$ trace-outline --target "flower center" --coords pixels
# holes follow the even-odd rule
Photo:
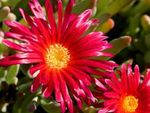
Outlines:
[[[61,69],[66,67],[70,59],[70,55],[68,49],[59,44],[53,44],[55,45],[51,45],[47,50],[46,57],[46,63],[50,68]]]
[[[123,104],[122,105],[123,109],[125,112],[130,113],[135,112],[138,106],[138,99],[137,99],[133,96],[126,96],[123,100]]]

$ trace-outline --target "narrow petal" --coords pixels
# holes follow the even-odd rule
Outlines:
[[[111,80],[107,79],[105,81],[107,85],[113,89],[113,91],[114,91],[119,94],[121,94],[121,91],[117,88],[119,87],[115,85]]]
[[[7,40],[3,40],[2,42],[4,42],[2,43],[13,49],[18,50],[24,52],[32,52],[34,51],[30,48],[27,48],[29,47],[25,44],[17,44],[11,41]]]
[[[31,17],[26,13],[25,12],[22,8],[19,8],[19,10],[22,16],[26,21],[29,25],[33,25],[33,21]]]
[[[46,99],[47,98],[52,94],[54,87],[54,83],[52,79],[52,76],[49,76],[50,82],[48,82],[48,83],[43,90],[43,95]]]
[[[62,1],[60,0],[58,0],[58,27],[57,31],[58,33],[57,38],[57,42],[60,42],[62,29],[63,15],[63,10]]]
[[[75,95],[80,97],[81,96],[83,98],[85,98],[85,94],[82,88],[80,88],[78,83],[71,77],[70,76],[66,71],[62,71],[64,76],[64,78],[68,86],[70,86],[70,90],[75,94],[77,94]]]
[[[45,0],[45,4],[46,12],[48,16],[48,20],[52,29],[52,32],[55,33],[56,31],[56,27],[55,18],[53,12],[53,8],[51,3],[50,0]]]
[[[39,3],[38,0],[31,0],[29,3],[30,8],[32,12],[36,18],[40,18],[45,20],[46,19],[44,13],[42,9],[42,7]]]
[[[98,68],[103,69],[107,71],[112,71],[113,68],[108,65],[107,65],[100,61],[90,60],[75,60],[71,62],[72,65],[76,65],[81,66],[81,65],[84,66],[86,66],[84,65],[94,67]]]
[[[66,8],[64,16],[63,27],[62,26],[63,34],[65,30],[66,32],[66,28],[67,28],[70,21],[72,8],[73,8],[74,0],[69,0],[69,2]]]
[[[37,91],[38,87],[39,89],[40,84],[39,80],[39,76],[37,76],[34,80],[31,86],[31,90],[30,88],[31,92],[33,92]]]
[[[11,28],[11,32],[12,30],[15,34],[15,32],[19,34],[30,36],[33,36],[34,39],[34,36],[33,35],[27,27],[19,23],[14,21],[12,22],[8,20],[7,19],[4,23]]]
[[[73,113],[73,103],[69,95],[68,89],[66,83],[63,78],[62,75],[59,74],[60,81],[61,83],[60,82],[61,86],[60,84],[61,88],[61,89],[65,102],[67,105],[69,109],[69,112],[72,113]]]
[[[0,59],[0,65],[3,66],[7,66],[19,64],[26,64],[35,63],[42,62],[42,59],[41,58],[37,58],[36,55],[37,54],[32,53],[34,54],[30,53],[32,54],[28,53],[23,53],[25,54],[21,53],[23,54],[16,54],[11,56],[5,57],[7,58]]]
[[[63,96],[62,97],[62,92],[59,90],[61,90],[60,85],[59,79],[57,74],[53,69],[52,74],[52,79],[54,83],[55,97],[57,102],[61,103],[61,109],[62,113],[65,113],[66,107]]]

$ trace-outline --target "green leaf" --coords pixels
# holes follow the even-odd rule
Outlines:
[[[1,9],[0,10],[0,22],[4,20],[6,18],[10,11],[10,8],[7,6],[6,6]]]
[[[144,58],[145,62],[150,63],[150,51],[149,51],[145,53]]]
[[[22,0],[13,0],[13,3],[12,0],[1,0],[3,4],[3,5],[7,6],[11,6],[11,8],[13,8]]]
[[[98,109],[100,108],[95,108],[92,106],[84,108],[83,113],[98,113]]]
[[[98,15],[99,13],[105,11],[103,10],[107,10],[105,9],[109,7],[106,6],[110,5],[108,4],[112,2],[112,0],[98,0],[97,3],[97,10],[98,14],[97,12]]]
[[[29,108],[31,104],[33,99],[35,96],[35,94],[29,94],[31,95],[26,95],[23,102],[22,103],[21,108],[22,112],[20,113],[29,113]]]
[[[103,51],[106,52],[113,54],[114,56],[120,52],[122,50],[130,45],[131,43],[132,38],[129,36],[123,36],[119,38],[117,38],[115,39],[110,42],[110,43],[112,46],[112,48],[105,50]],[[110,58],[108,57],[100,57],[97,59],[104,59],[108,60]]]
[[[146,35],[145,33],[145,42],[146,46],[150,51],[150,33]]]
[[[141,18],[141,24],[145,32],[148,32],[146,33],[150,32],[150,16],[146,15],[143,15]]]
[[[4,67],[0,67],[0,86],[1,86],[1,82],[4,81],[5,81],[6,69],[5,71]],[[2,87],[0,87],[0,88],[1,88]]]
[[[31,82],[26,82],[28,83],[22,83],[22,84],[18,86],[18,91],[21,92],[29,93],[29,89],[31,85]]]
[[[19,71],[19,67],[21,66],[17,65],[14,65],[9,67],[8,66],[7,73],[7,74],[5,78],[7,83],[10,84],[17,84],[18,80],[18,78],[16,77]]]
[[[9,51],[9,48],[0,42],[0,54],[6,53],[5,54]],[[0,38],[1,38],[1,37],[0,36]]]
[[[60,113],[61,111],[60,110],[60,106],[57,102],[53,101],[47,103],[43,98],[41,101],[41,105],[44,110],[48,113]]]
[[[0,78],[3,78],[5,74],[5,71],[3,67],[0,67]]]
[[[106,33],[110,31],[114,26],[115,23],[114,22],[112,19],[108,19],[107,21],[102,24],[101,24],[97,27],[96,31],[100,31]]]
[[[7,72],[8,70],[7,75],[8,76],[16,76],[18,74],[20,65],[13,65],[9,67],[8,66]]]
[[[32,101],[35,96],[35,94],[29,94],[31,95],[27,95],[19,97],[18,98],[13,107],[13,112],[11,113],[30,113],[29,110],[30,104],[31,106]]]
[[[106,14],[110,14],[112,16],[121,11],[122,7],[123,8],[132,2],[132,0],[110,0],[112,1],[109,0],[107,3],[106,0],[105,1],[103,0],[103,4],[107,5],[103,8],[103,10],[100,9],[101,11],[100,10],[96,17],[101,17],[101,15]],[[102,5],[98,6],[101,7],[101,6]]]
[[[117,38],[115,39],[110,42],[110,43],[112,46],[112,48],[106,50],[106,52],[109,52],[113,54],[114,55],[118,54],[120,51],[127,47],[131,44],[131,40],[132,40],[130,36],[121,36],[123,37]]]
[[[98,1],[94,0],[84,0],[80,2],[79,2],[75,5],[73,9],[73,13],[75,13],[79,14],[86,10],[87,9],[93,9],[93,16],[96,10],[95,7],[96,9],[96,2]]]

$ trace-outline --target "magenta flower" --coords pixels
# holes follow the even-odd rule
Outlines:
[[[16,54],[7,57],[0,60],[0,66],[6,66],[18,64],[33,64],[29,70],[32,77],[35,77],[34,81],[31,87],[31,91],[34,92],[42,85],[42,93],[44,97],[50,97],[54,92],[56,101],[60,103],[62,113],[64,113],[68,107],[70,113],[74,112],[73,111],[73,102],[72,98],[75,99],[80,109],[82,108],[82,104],[83,100],[94,102],[95,98],[89,88],[92,84],[101,85],[99,81],[90,74],[94,74],[98,76],[102,76],[106,74],[105,72],[108,71],[112,71],[116,65],[115,63],[102,60],[98,60],[98,57],[103,56],[112,56],[111,54],[102,52],[104,50],[111,47],[109,43],[104,39],[108,38],[101,32],[92,32],[88,34],[86,32],[92,24],[95,24],[95,19],[89,19],[92,14],[92,10],[88,9],[79,15],[72,14],[71,11],[75,0],[70,0],[67,6],[65,11],[63,11],[62,2],[61,0],[58,0],[58,11],[56,20],[53,12],[53,8],[49,0],[45,0],[46,16],[43,11],[41,6],[37,0],[31,0],[29,3],[30,8],[34,16],[30,16],[25,13],[23,9],[20,9],[21,14],[27,22],[29,26],[25,26],[17,22],[4,21],[6,22],[4,23],[10,27],[10,31],[6,33],[7,38],[10,38],[18,40],[19,44],[14,42],[7,39],[3,39],[3,43],[9,47],[18,51]],[[99,71],[101,70],[106,70],[104,71]]]
[[[113,75],[112,79],[107,79],[105,80],[108,87],[104,94],[104,108],[99,111],[98,113],[149,113],[150,111],[150,74],[150,70],[148,70],[145,76],[144,80],[140,81],[140,75],[138,66],[135,66],[134,71],[133,73],[130,65],[127,68],[125,64],[123,64],[120,71],[119,76],[117,73],[117,75],[119,78],[116,77],[116,74]]]

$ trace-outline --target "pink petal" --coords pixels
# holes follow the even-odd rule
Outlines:
[[[103,61],[102,63],[99,59],[99,61],[93,60],[73,60],[71,63],[71,65],[83,66],[87,66],[94,67],[106,70],[107,71],[112,71],[113,68],[111,66],[104,64],[103,65]]]
[[[92,93],[89,89],[83,82],[84,81],[79,80],[81,86],[87,95],[88,98],[89,96],[89,99],[93,102],[95,102],[95,98]]]
[[[51,3],[50,0],[45,0],[45,5],[46,11],[48,18],[48,20],[52,29],[52,32],[55,33],[56,31],[56,27],[55,18],[53,12],[53,8]]]
[[[33,36],[34,35],[30,32],[29,28],[17,22],[13,21],[14,22],[6,20],[4,23],[11,28],[11,32],[12,30],[15,34],[16,31],[16,34],[20,34],[29,36]]]
[[[148,69],[145,77],[142,84],[141,85],[141,89],[146,88],[144,87],[149,87],[150,85],[150,69]]]
[[[127,81],[127,74],[126,65],[124,63],[121,67],[121,84],[123,88],[124,91],[126,91],[128,86]]]
[[[5,33],[6,39],[8,36],[8,38],[12,37],[10,38],[16,39],[20,41],[31,43],[29,42],[32,41],[36,42],[37,40],[34,38],[27,36],[23,36],[23,35],[11,32],[7,32]]]
[[[105,86],[97,79],[95,77],[94,82],[98,87],[104,91],[106,91],[107,90]]]
[[[69,30],[72,30],[70,31],[67,31],[65,34],[64,36],[63,34],[64,40],[61,42],[68,46],[70,46],[74,41],[78,40],[81,36],[82,34],[83,36],[83,32],[84,34],[86,30],[87,32],[87,30],[91,25],[91,21],[87,21],[89,22],[85,22],[81,24],[78,26],[76,26],[77,24],[75,21],[73,25],[72,26],[74,27],[70,28],[68,27]]]
[[[105,79],[106,84],[114,90],[112,91],[114,91],[119,94],[121,94],[121,93],[120,89],[117,88],[119,87],[110,80],[109,79]]]
[[[61,90],[60,85],[59,79],[57,74],[53,71],[52,74],[52,78],[54,85],[55,95],[56,101],[60,103],[61,107],[61,112],[64,113],[65,113],[66,107],[64,100],[64,99],[60,90]]]
[[[82,96],[80,97],[85,98],[85,94],[82,88],[80,88],[78,83],[68,74],[69,73],[63,70],[62,72],[64,76],[64,78],[68,86],[71,86],[69,87],[72,92],[73,93],[77,96]]]
[[[40,18],[46,20],[44,13],[42,9],[42,7],[39,3],[38,0],[31,0],[29,3],[30,8],[36,18]]]
[[[43,95],[45,98],[48,98],[52,93],[54,88],[54,82],[52,81],[52,76],[49,76],[49,78],[51,81],[48,82],[48,84],[45,86],[45,88],[43,88]],[[44,86],[43,87],[44,87]]]
[[[139,85],[140,81],[140,73],[138,65],[136,65],[134,69],[134,79],[135,89],[137,89]]]
[[[31,86],[31,90],[30,88],[31,92],[35,93],[33,92],[37,91],[37,89],[38,89],[40,85],[39,80],[39,76],[37,76],[34,80]]]
[[[77,102],[79,109],[82,109],[82,104],[81,99],[74,95],[73,96]]]
[[[41,76],[40,77],[40,83],[43,85],[49,84],[48,83],[50,80],[51,73],[47,71],[48,70],[41,68],[43,69],[40,69]]]
[[[91,80],[89,75],[85,73],[80,70],[77,69],[73,67],[69,67],[68,73],[69,71],[75,78],[80,80],[84,82],[84,84],[88,85],[87,86],[91,85]]]
[[[44,67],[42,64],[37,64],[35,65],[31,67],[30,66],[29,72],[33,78],[33,76],[32,75],[37,71]]]
[[[60,42],[61,36],[62,27],[63,15],[63,10],[62,1],[60,0],[58,0],[58,21],[57,34],[58,34],[57,37],[57,42]]]
[[[40,58],[34,57],[37,55],[33,53],[23,53],[21,54],[17,54],[6,57],[7,58],[0,59],[0,65],[2,66],[6,66],[18,64],[26,64],[35,63],[42,62],[42,59]]]
[[[65,102],[67,105],[69,109],[69,112],[72,113],[73,113],[73,103],[69,95],[68,89],[66,83],[63,78],[61,74],[59,74],[60,82],[61,89]]]
[[[118,93],[112,92],[107,92],[103,94],[108,98],[120,99],[120,95],[116,94]]]
[[[74,1],[75,0],[69,0],[69,2],[65,10],[64,19],[63,26],[62,24],[63,28],[62,26],[63,34],[65,30],[66,32],[66,27],[67,29],[69,22],[70,24],[71,14],[72,16],[71,12],[73,7]]]
[[[26,13],[25,12],[23,9],[19,8],[19,10],[22,16],[26,21],[29,25],[33,25],[33,21],[31,17]]]
[[[51,34],[49,30],[50,29],[47,22],[41,19],[39,19],[35,18],[34,21],[37,25],[38,26],[37,29],[40,28],[40,31],[39,32],[42,36],[45,44],[49,45],[51,41],[50,40]],[[39,39],[40,39],[40,38],[39,37]]]
[[[5,40],[1,41],[4,42],[2,43],[9,47],[13,49],[18,50],[24,52],[32,52],[34,51],[30,48],[28,48],[28,45],[24,44],[20,44],[20,45],[13,42],[9,40]]]

